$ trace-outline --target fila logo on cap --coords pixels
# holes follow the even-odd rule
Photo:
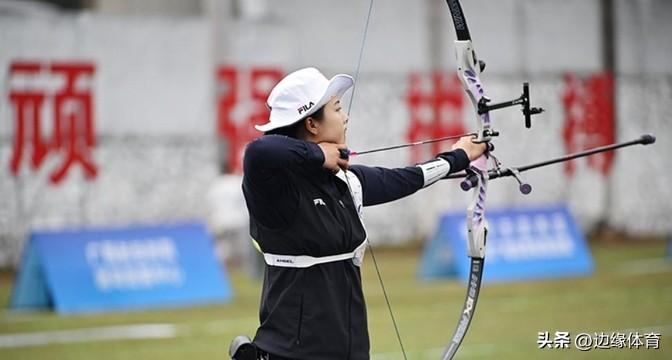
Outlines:
[[[307,111],[314,106],[314,103],[311,101],[308,105],[304,105],[300,107],[297,109],[299,114],[301,114],[305,111]]]

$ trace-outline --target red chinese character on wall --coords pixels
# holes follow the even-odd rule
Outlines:
[[[90,83],[95,73],[95,66],[87,62],[56,62],[48,63],[36,61],[15,61],[10,64],[9,79],[11,86],[9,97],[14,113],[15,123],[12,154],[10,162],[10,170],[13,175],[18,175],[24,156],[28,149],[33,150],[29,161],[33,170],[37,170],[50,153],[61,155],[62,160],[49,176],[51,183],[58,184],[63,180],[71,168],[78,165],[82,168],[85,176],[89,180],[97,176],[97,167],[94,163],[91,154],[95,144],[93,103]],[[52,114],[52,126],[44,126],[43,117],[44,112]],[[46,128],[52,128],[51,136],[46,135]],[[50,102],[51,108],[44,109]],[[52,83],[57,85],[52,89]]]
[[[605,73],[598,73],[583,79],[578,79],[570,74],[565,75],[565,88],[563,96],[563,103],[565,111],[565,122],[563,132],[565,147],[567,152],[575,152],[609,144],[615,142],[613,99],[613,78],[611,74]],[[614,152],[607,152],[594,155],[586,158],[588,165],[606,175],[610,170],[613,162]],[[565,173],[571,177],[575,169],[575,161],[565,162]]]
[[[463,91],[462,85],[456,75],[447,75],[437,70],[431,76],[428,89],[421,75],[417,73],[411,73],[409,77],[409,87],[406,99],[410,114],[410,122],[406,135],[408,141],[413,142],[428,139],[461,134],[465,132],[462,119]],[[445,144],[435,143],[430,146],[411,148],[411,161],[417,163],[440,152],[446,148]]]
[[[282,79],[283,72],[275,68],[253,68],[249,70],[240,69],[230,66],[223,66],[218,69],[216,75],[218,88],[217,103],[217,124],[218,136],[226,141],[226,164],[225,171],[231,173],[239,173],[242,169],[242,157],[245,145],[253,139],[262,134],[254,128],[254,125],[266,123],[270,113],[266,104],[266,100],[273,86]]]

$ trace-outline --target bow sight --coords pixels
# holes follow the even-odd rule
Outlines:
[[[519,98],[509,101],[488,105],[491,100],[484,95],[478,103],[478,114],[484,114],[494,110],[519,105],[523,106],[521,110],[524,115],[526,128],[531,128],[531,116],[542,113],[544,108],[530,107],[529,84],[528,82],[523,82],[523,92]],[[479,61],[482,71],[485,67],[483,63]],[[493,131],[494,134],[498,133]],[[495,134],[490,136],[496,136]]]
[[[521,105],[523,107],[521,110],[525,117],[525,124],[526,128],[531,128],[531,116],[534,115],[539,114],[545,111],[544,108],[530,107],[529,84],[528,82],[523,82],[523,92],[519,98],[509,101],[488,105],[486,104],[492,100],[485,96],[478,102],[478,114],[484,114],[489,112],[489,111],[508,107],[517,105]],[[481,60],[477,60],[480,72],[484,71],[486,67],[486,63]],[[491,131],[491,136],[497,136],[499,132]]]

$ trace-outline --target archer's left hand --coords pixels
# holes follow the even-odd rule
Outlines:
[[[480,157],[487,149],[487,143],[475,143],[471,140],[474,138],[470,136],[466,136],[461,138],[452,146],[452,150],[461,149],[465,151],[470,161],[473,161]]]

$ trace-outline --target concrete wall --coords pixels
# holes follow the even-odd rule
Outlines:
[[[55,187],[46,180],[53,159],[35,173],[25,163],[18,178],[8,173],[15,119],[6,97],[12,84],[4,81],[0,97],[0,265],[15,262],[29,229],[154,222],[186,218],[206,218],[216,233],[234,233],[239,242],[224,249],[229,256],[247,242],[244,233],[246,210],[240,205],[239,178],[218,176],[213,73],[217,63],[245,68],[272,65],[289,71],[305,66],[317,66],[328,76],[338,72],[355,73],[368,5],[366,1],[285,1],[257,0],[249,2],[207,0],[181,11],[177,5],[162,14],[144,8],[134,12],[132,5],[113,9],[103,1],[98,11],[70,14],[47,12],[27,16],[0,10],[0,78],[7,79],[8,64],[15,59],[90,59],[98,65],[93,87],[98,142],[94,155],[101,172],[94,182],[86,182],[77,170]],[[649,131],[660,137],[656,146],[620,151],[611,177],[606,179],[580,162],[578,175],[568,180],[559,166],[528,173],[527,178],[535,190],[528,198],[518,194],[512,180],[492,182],[489,207],[566,201],[586,229],[605,216],[611,225],[635,233],[669,233],[670,195],[666,185],[670,180],[670,146],[664,139],[670,132],[672,88],[672,24],[672,1],[618,1],[616,5],[617,92],[618,138],[623,141]],[[512,166],[563,154],[562,73],[590,74],[602,67],[599,1],[479,0],[463,4],[479,56],[489,64],[483,79],[493,100],[504,100],[519,95],[521,81],[530,81],[535,104],[546,108],[531,130],[524,130],[518,110],[503,110],[494,116],[502,136],[496,141],[498,157]],[[409,115],[404,100],[410,72],[426,73],[436,66],[453,72],[453,30],[443,1],[375,1],[349,126],[349,145],[355,150],[403,142]],[[464,209],[470,195],[462,193],[455,184],[444,182],[393,204],[377,206],[366,211],[373,242],[400,242],[430,234],[441,211]],[[363,164],[404,167],[410,160],[407,150],[360,158]]]

